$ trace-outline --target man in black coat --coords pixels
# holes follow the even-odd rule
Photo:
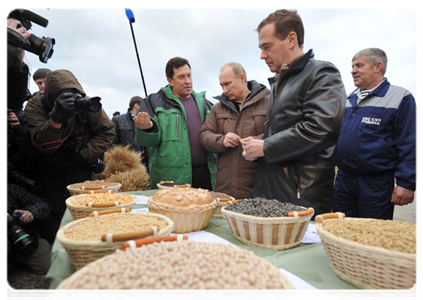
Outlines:
[[[277,75],[271,79],[271,103],[268,111],[263,140],[249,137],[242,140],[244,157],[249,160],[259,159],[259,168],[257,172],[253,195],[314,208],[316,215],[332,211],[333,194],[335,146],[341,129],[346,96],[340,73],[334,65],[328,62],[315,60],[313,50],[303,53],[304,31],[302,20],[295,10],[277,10],[261,22],[257,29],[259,36],[259,46],[261,50],[261,59],[264,59],[270,70]]]

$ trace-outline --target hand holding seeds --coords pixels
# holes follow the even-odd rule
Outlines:
[[[242,154],[246,160],[253,161],[260,157],[264,156],[264,140],[255,139],[252,137],[248,137],[240,140],[243,148],[243,152]]]
[[[231,132],[229,132],[225,135],[223,143],[225,147],[229,148],[233,148],[237,147],[241,140],[241,138],[237,135]]]

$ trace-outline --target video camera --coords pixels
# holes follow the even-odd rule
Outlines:
[[[12,29],[8,28],[8,44],[16,47],[24,49],[39,56],[40,62],[46,63],[53,53],[53,47],[55,43],[55,38],[43,37],[42,39],[38,37],[33,34],[26,39],[22,37],[19,33]],[[20,21],[22,25],[28,30],[32,27],[31,21],[43,27],[47,27],[48,23],[48,20],[28,10],[20,9],[15,9],[9,14],[8,18],[12,18]]]

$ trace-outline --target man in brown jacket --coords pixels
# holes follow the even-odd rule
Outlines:
[[[209,115],[200,131],[200,143],[207,151],[217,153],[218,155],[218,161],[215,191],[225,193],[236,198],[251,198],[254,184],[254,176],[258,163],[254,161],[247,161],[242,155],[241,139],[250,136],[260,137],[264,131],[264,124],[266,120],[266,116],[270,101],[269,90],[263,85],[253,80],[248,82],[245,70],[239,63],[232,62],[225,65],[221,68],[219,80],[223,90],[223,94],[214,98],[221,102],[213,106]]]
[[[29,131],[32,142],[40,153],[39,167],[44,195],[52,208],[49,223],[45,227],[49,230],[44,232],[45,238],[52,243],[64,212],[66,208],[65,201],[70,195],[66,187],[70,184],[92,179],[94,173],[103,172],[104,166],[102,159],[104,153],[115,137],[115,126],[101,107],[99,96],[92,98],[87,97],[82,87],[74,75],[69,70],[58,70],[49,73],[46,77],[44,92],[40,92],[29,101],[25,109]]]

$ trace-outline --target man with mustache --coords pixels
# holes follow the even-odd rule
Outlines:
[[[136,144],[149,147],[150,151],[149,171],[151,188],[155,188],[160,181],[171,181],[182,184],[190,183],[192,187],[212,190],[212,182],[214,186],[216,168],[216,155],[206,152],[199,142],[199,131],[210,111],[212,103],[205,98],[205,92],[196,93],[193,89],[193,84],[190,64],[185,58],[175,57],[168,61],[166,68],[166,76],[169,84],[156,93],[150,94],[141,105],[137,115],[134,119],[136,128],[135,139]]]

